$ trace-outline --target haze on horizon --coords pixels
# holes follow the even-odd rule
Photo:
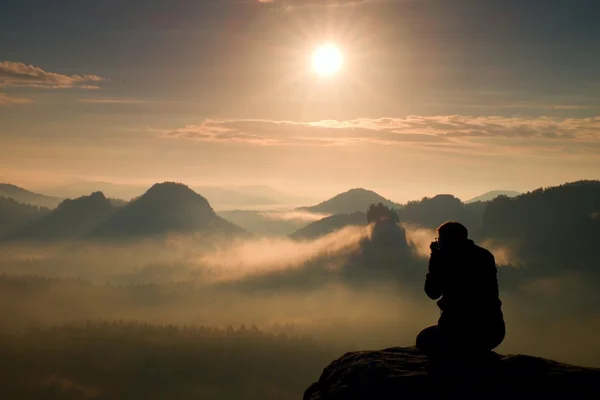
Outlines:
[[[258,1],[250,0],[154,1],[151,7],[143,1],[68,1],[48,7],[40,0],[28,0],[0,5],[0,180],[38,191],[80,181],[99,181],[148,187],[158,181],[179,181],[193,186],[268,185],[291,194],[323,199],[354,187],[365,187],[400,202],[447,192],[466,200],[490,190],[503,189],[522,191],[600,176],[600,69],[598,3],[590,0],[562,1],[472,0]],[[318,48],[329,45],[336,50],[318,59]],[[314,71],[316,59],[324,72]]]

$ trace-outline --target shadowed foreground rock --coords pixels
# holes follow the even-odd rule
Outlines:
[[[522,355],[501,356],[491,353],[487,360],[473,361],[455,361],[448,365],[433,369],[427,358],[414,348],[391,348],[379,351],[368,351],[350,352],[337,359],[324,369],[319,381],[313,384],[305,391],[304,400],[327,400],[438,399],[451,395],[456,395],[460,398],[503,399],[530,399],[534,398],[553,399],[600,399],[600,369],[585,368],[559,363],[555,361]],[[428,373],[428,371],[445,371],[438,374]]]

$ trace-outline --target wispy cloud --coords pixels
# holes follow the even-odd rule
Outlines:
[[[105,79],[96,75],[66,75],[52,72],[48,72],[39,67],[18,62],[5,61],[0,63],[0,87],[25,87],[44,88],[63,89],[67,88],[98,89],[97,83]]]
[[[11,96],[7,94],[0,92],[0,107],[3,106],[18,105],[32,103],[34,99],[23,97]]]
[[[437,235],[435,230],[408,223],[402,223],[401,226],[405,229],[407,241],[411,246],[413,251],[420,257],[429,258],[431,251],[429,245]],[[494,255],[496,262],[498,266],[511,266],[516,267],[522,264],[517,259],[512,249],[506,245],[495,242],[491,240],[486,240],[481,244],[486,248],[490,250]]]
[[[264,212],[260,214],[266,218],[275,220],[294,221],[306,221],[311,222],[318,221],[331,215],[329,214],[313,213],[305,211],[273,211],[271,212]]]
[[[262,120],[214,120],[210,119],[205,121],[200,125],[190,125],[183,128],[162,132],[161,136],[169,138],[183,138],[214,142],[240,142],[253,144],[276,145],[340,145],[364,142],[377,142],[381,143],[400,142],[443,142],[445,138],[425,133],[399,132],[377,125],[379,120],[328,121],[308,122]]]
[[[129,99],[82,99],[77,102],[83,103],[98,104],[145,104],[149,102],[143,100]]]
[[[264,238],[249,240],[242,240],[214,246],[213,251],[205,252],[197,259],[198,265],[211,272],[216,280],[230,280],[299,268],[307,261],[326,254],[342,256],[347,252],[355,250],[359,247],[361,240],[371,236],[373,225],[367,226],[348,226],[316,239],[297,242],[287,238]]]
[[[390,1],[388,0],[258,0],[257,3],[266,3],[288,5],[296,5],[294,6],[303,5],[349,5],[354,4],[371,2],[378,1]],[[251,0],[255,2],[257,0]]]
[[[161,137],[187,139],[218,143],[229,143],[233,142],[257,145],[318,145],[325,146],[364,143],[391,145],[415,145],[442,148],[465,146],[473,148],[481,148],[485,146],[530,148],[540,146],[546,149],[577,145],[588,148],[600,145],[600,117],[583,118],[525,117],[473,116],[450,115],[446,116],[411,116],[399,118],[384,118],[372,119],[364,118],[349,120],[325,120],[313,122],[303,122],[264,120],[206,120],[201,124],[160,132]]]
[[[560,104],[558,105],[552,105],[548,106],[549,109],[560,110],[589,110],[595,107],[588,105],[568,104]]]
[[[9,87],[16,88],[21,88],[66,89],[75,88],[87,90],[99,89],[98,83],[106,79],[96,75],[66,75],[52,72],[48,72],[39,67],[18,62],[4,61],[0,63],[0,89]],[[0,106],[18,105],[33,103],[35,99],[24,97],[9,95],[0,91]]]

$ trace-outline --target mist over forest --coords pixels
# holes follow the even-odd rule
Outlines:
[[[211,348],[215,359],[229,356],[227,363],[257,365],[261,380],[274,386],[269,390],[251,385],[245,389],[257,392],[255,398],[295,398],[328,361],[350,350],[412,345],[419,330],[438,321],[439,309],[422,291],[430,243],[436,237],[435,228],[448,219],[461,221],[469,228],[471,237],[495,255],[508,334],[497,352],[530,354],[583,365],[600,366],[600,351],[595,344],[600,322],[596,241],[600,234],[600,182],[582,181],[533,191],[515,197],[501,196],[485,202],[464,203],[450,194],[401,204],[383,203],[375,192],[353,189],[312,210],[308,207],[272,212],[245,210],[247,224],[244,229],[216,213],[206,199],[180,183],[158,183],[137,199],[117,205],[99,193],[61,202],[54,210],[5,198],[0,199],[0,216],[4,230],[0,246],[0,330],[5,358],[21,359],[14,349],[41,353],[61,364],[59,353],[46,353],[53,345],[63,355],[98,352],[88,346],[105,346],[107,352],[92,355],[119,369],[148,357],[172,357]],[[77,372],[56,373],[39,364],[34,370],[43,378],[35,395],[47,392],[49,384],[60,398],[67,393],[74,398],[95,398],[120,390],[107,381],[95,383],[101,365],[89,360],[87,375]],[[210,381],[194,382],[218,398],[235,398],[237,392],[225,393],[226,384]],[[261,219],[295,223],[296,231],[283,235],[281,226],[261,225]],[[113,359],[126,341],[135,347],[127,361]],[[275,369],[298,370],[294,383],[277,377]],[[247,382],[246,372],[233,373],[224,366],[229,382]],[[31,372],[13,370],[15,391],[21,390],[18,382]],[[249,231],[253,223],[248,214],[260,225],[258,232]],[[167,342],[179,350],[169,354]]]
[[[600,0],[136,0],[0,1],[0,400],[138,400],[169,399],[242,400],[450,398],[453,386],[461,398],[483,386],[474,398],[585,398],[585,389],[597,390],[600,373],[600,95]],[[431,254],[442,256],[428,271]],[[495,270],[503,314],[498,310]]]

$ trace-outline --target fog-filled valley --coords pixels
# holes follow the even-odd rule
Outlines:
[[[494,253],[508,334],[497,352],[529,354],[587,366],[600,366],[600,353],[596,334],[600,329],[600,302],[597,241],[600,236],[600,181],[581,181],[522,194],[466,203],[449,194],[398,204],[365,189],[353,189],[318,205],[281,210],[236,210],[215,212],[206,198],[181,184],[159,183],[134,200],[118,202],[99,192],[60,203],[56,208],[4,198],[0,199],[0,310],[1,357],[10,361],[1,371],[12,382],[3,389],[10,396],[45,398],[161,398],[241,398],[298,398],[326,364],[347,351],[414,345],[415,335],[424,327],[436,323],[440,310],[423,292],[430,243],[436,236],[435,228],[447,220],[457,220],[468,226],[471,238]]]

